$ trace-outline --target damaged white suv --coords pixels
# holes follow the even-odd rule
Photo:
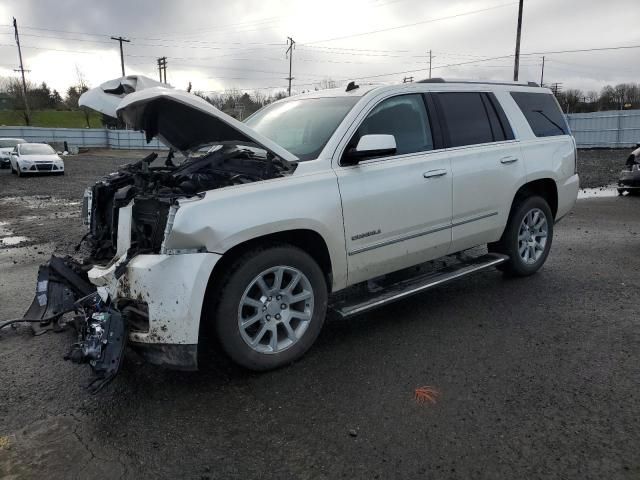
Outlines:
[[[82,263],[52,258],[53,269],[68,291],[85,310],[84,336],[75,356],[89,358],[94,366],[120,357],[126,341],[153,362],[188,369],[196,368],[198,345],[208,332],[214,333],[221,347],[234,361],[250,369],[265,370],[284,365],[302,356],[318,337],[328,310],[347,318],[478,270],[496,266],[513,275],[531,275],[543,265],[551,247],[554,224],[574,206],[578,189],[575,142],[550,90],[519,83],[499,84],[436,80],[398,85],[357,85],[294,96],[268,105],[242,123],[226,115],[195,95],[165,87],[137,89],[117,84],[101,90],[117,96],[117,116],[150,139],[155,138],[190,157],[177,167],[170,155],[162,163],[155,153],[114,173],[89,189],[85,198],[91,258]],[[32,315],[51,316],[51,306],[34,304]],[[433,270],[426,262],[447,257],[445,269]],[[478,255],[458,254],[478,246],[486,246]]]

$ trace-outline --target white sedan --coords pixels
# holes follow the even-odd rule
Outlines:
[[[10,158],[11,166],[11,171],[19,176],[34,173],[51,173],[64,174],[64,163],[53,148],[47,144],[37,143],[23,143],[15,146]]]

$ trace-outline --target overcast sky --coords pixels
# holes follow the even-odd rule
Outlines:
[[[194,90],[223,92],[227,88],[259,89],[266,94],[287,86],[288,62],[285,56],[287,35],[297,41],[293,56],[293,88],[297,91],[312,88],[324,79],[392,82],[411,75],[416,79],[428,77],[429,49],[433,54],[433,77],[511,80],[513,73],[513,58],[478,61],[484,58],[514,55],[518,4],[508,0],[441,1],[431,0],[343,0],[302,1],[284,0],[214,0],[166,1],[116,0],[102,1],[70,0],[45,1],[25,0],[0,1],[0,76],[14,76],[18,61],[11,21],[16,16],[29,80],[39,83],[43,81],[62,92],[77,81],[77,69],[92,86],[120,75],[119,44],[108,37],[122,35],[132,40],[124,45],[126,73],[158,77],[156,57],[167,56],[167,82],[184,89],[191,80]],[[525,0],[522,40],[521,80],[540,81],[542,55],[527,53],[633,45],[640,45],[640,0]],[[544,83],[562,82],[564,87],[598,91],[603,85],[640,80],[640,48],[598,52],[546,54]]]

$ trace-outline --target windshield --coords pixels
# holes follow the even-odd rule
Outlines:
[[[14,147],[18,144],[22,143],[26,143],[22,140],[14,139],[0,139],[0,148],[10,148]]]
[[[23,144],[20,148],[20,155],[51,155],[56,153],[49,145],[43,144]]]
[[[313,98],[287,101],[269,105],[262,109],[246,120],[246,124],[259,133],[270,139],[298,157],[301,161],[315,159],[321,151],[342,120],[360,98],[343,96],[337,97]]]

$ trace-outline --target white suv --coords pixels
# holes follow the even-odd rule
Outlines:
[[[200,151],[178,167],[169,157],[163,166],[152,166],[155,154],[114,174],[88,190],[85,202],[92,256],[87,279],[99,289],[103,309],[90,304],[87,316],[90,325],[104,329],[104,305],[109,305],[112,323],[116,315],[128,320],[128,341],[154,362],[182,368],[196,368],[198,342],[210,331],[231,359],[250,369],[265,370],[286,364],[302,356],[319,335],[328,309],[345,317],[368,310],[480,269],[497,266],[512,275],[524,276],[534,273],[544,264],[551,247],[554,224],[571,210],[577,198],[576,145],[551,90],[517,83],[448,82],[440,79],[399,85],[357,85],[294,96],[268,105],[241,124],[194,95],[159,86],[124,95],[116,109],[121,120],[184,153]],[[459,255],[442,270],[408,268],[487,244],[489,252],[475,256]],[[84,103],[101,109],[99,102]]]

